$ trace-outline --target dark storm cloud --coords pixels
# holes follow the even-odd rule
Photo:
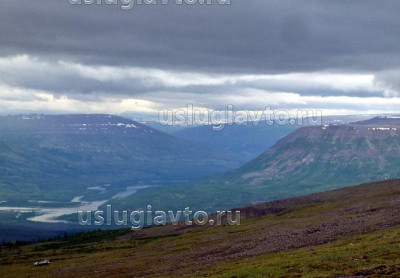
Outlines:
[[[245,1],[233,0],[231,6],[180,6],[172,5],[137,6],[129,11],[123,11],[118,7],[104,5],[72,6],[65,0],[42,0],[38,1],[24,0],[3,0],[0,4],[0,55],[7,56],[20,54],[72,61],[88,64],[98,64],[202,71],[260,73],[276,73],[318,71],[324,70],[339,71],[369,72],[397,68],[400,57],[400,19],[400,2],[396,0],[369,1],[365,0],[343,1],[329,1],[249,0]]]

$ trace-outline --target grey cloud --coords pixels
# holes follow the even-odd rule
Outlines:
[[[322,96],[344,96],[361,97],[382,96],[384,91],[373,88],[368,81],[369,77],[361,76],[361,81],[357,81],[360,77],[350,75],[346,76],[323,73],[315,74],[277,75],[231,75],[190,73],[171,71],[164,71],[142,68],[106,67],[92,67],[62,62],[46,62],[36,59],[32,59],[27,56],[0,59],[0,84],[31,90],[36,90],[50,93],[56,96],[67,95],[71,98],[86,101],[94,101],[97,97],[101,102],[102,96],[122,97],[140,97],[147,100],[150,94],[156,92],[173,92],[190,95],[192,102],[200,101],[202,95],[206,95],[206,99],[210,99],[209,95],[229,95],[234,92],[239,95],[244,91],[251,89],[273,92],[289,92],[309,96],[317,95]],[[174,103],[179,101],[171,95],[165,93]]]
[[[181,69],[226,72],[266,73],[331,70],[344,71],[375,71],[397,67],[400,54],[399,20],[400,2],[393,0],[318,1],[312,0],[299,2],[287,0],[250,0],[246,1],[232,0],[231,6],[179,6],[173,5],[138,6],[130,11],[121,11],[118,7],[104,6],[71,6],[67,0],[17,1],[5,0],[0,2],[0,56],[25,53],[53,59],[60,58],[92,64],[140,66],[169,69],[174,68]]]

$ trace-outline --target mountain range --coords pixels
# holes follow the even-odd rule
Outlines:
[[[357,121],[366,120],[374,117],[370,115],[347,115],[345,116],[325,116],[321,118],[316,117],[312,118],[304,118],[301,123],[297,120],[293,119],[282,125],[278,121],[274,120],[270,121],[262,120],[258,122],[244,122],[240,124],[226,124],[221,128],[208,125],[189,127],[173,132],[174,136],[209,147],[216,147],[221,150],[239,155],[239,160],[241,165],[254,159],[268,150],[279,140],[302,126],[307,125],[338,124],[346,124]],[[167,128],[164,126],[164,130]]]
[[[180,209],[189,206],[197,210],[213,211],[284,198],[297,196],[339,188],[367,182],[396,178],[400,177],[400,118],[390,117],[378,117],[370,120],[347,124],[337,124],[302,127],[279,141],[268,151],[236,170],[209,178],[185,184],[170,186],[156,190],[152,189],[143,190],[132,196],[112,201],[111,204],[119,208],[143,208],[149,204],[161,209]]]

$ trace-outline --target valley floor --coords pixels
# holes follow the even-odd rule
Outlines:
[[[262,204],[241,209],[242,213],[242,222],[240,226],[199,227],[169,226],[147,229],[134,233],[128,230],[98,232],[77,235],[66,239],[24,246],[2,247],[0,254],[0,277],[197,277],[392,277],[400,277],[400,180],[394,180],[364,185],[301,197]],[[33,267],[33,262],[46,259],[51,261],[51,266]]]

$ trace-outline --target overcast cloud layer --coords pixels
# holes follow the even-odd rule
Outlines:
[[[70,5],[68,0],[1,0],[0,5],[0,110],[2,114],[15,112],[94,113],[144,113],[155,114],[158,109],[179,108],[191,104],[208,109],[224,109],[230,103],[239,109],[261,109],[270,106],[276,109],[312,108],[325,110],[329,113],[362,113],[397,112],[400,102],[400,2],[396,0],[358,0],[349,1],[235,0],[228,6],[174,5],[135,6],[131,11],[122,11],[119,6],[101,5]]]

